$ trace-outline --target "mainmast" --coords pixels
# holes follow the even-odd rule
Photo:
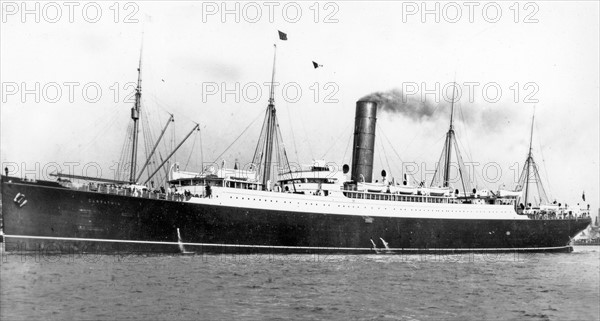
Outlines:
[[[521,172],[517,189],[519,188],[524,189],[524,194],[523,203],[525,207],[529,208],[529,198],[531,193],[530,188],[530,181],[532,176],[536,185],[540,204],[548,202],[548,197],[543,186],[541,177],[538,170],[536,163],[533,156],[533,150],[532,146],[534,126],[535,114],[535,109],[534,109],[531,126],[530,137],[529,151],[522,171]],[[532,199],[535,201],[535,195]],[[531,202],[532,206],[534,202]]]
[[[139,66],[137,70],[138,72],[138,78],[135,96],[135,104],[131,111],[131,117],[134,123],[133,124],[132,148],[131,165],[130,178],[129,180],[131,184],[136,183],[136,169],[137,157],[138,135],[138,122],[140,113],[141,105],[141,78],[142,56],[142,50],[140,50]]]
[[[264,158],[264,165],[262,179],[263,189],[268,189],[269,186],[267,186],[270,179],[271,173],[272,160],[273,146],[273,142],[275,133],[276,121],[276,111],[274,97],[274,88],[276,65],[276,59],[277,47],[274,43],[274,55],[272,73],[272,78],[271,82],[270,91],[269,103],[267,109],[266,124]]]
[[[446,152],[445,159],[446,157],[443,179],[443,187],[449,187],[450,167],[452,147],[452,144],[454,136],[453,121],[453,116],[455,93],[455,83],[453,86],[453,94],[451,104],[450,126],[446,137],[445,148]]]
[[[456,89],[456,81],[453,84],[453,91],[451,103],[450,124],[446,137],[444,147],[440,156],[438,164],[431,183],[431,187],[441,187],[446,188],[450,187],[450,177],[452,154],[452,149],[455,149],[456,159],[458,166],[458,172],[464,193],[466,194],[470,187],[469,183],[465,181],[464,172],[465,174],[464,165],[456,139],[456,135],[454,129],[454,109]]]
[[[528,201],[527,203],[528,198],[529,186],[529,179],[530,175],[529,170],[530,166],[533,164],[532,149],[532,141],[534,124],[535,112],[535,107],[533,113],[531,126],[530,137],[529,151],[525,166],[526,170],[525,175],[525,193],[524,204],[527,208],[528,204]]]

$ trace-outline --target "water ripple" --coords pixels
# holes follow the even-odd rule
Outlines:
[[[0,268],[0,320],[50,319],[107,320],[117,319],[130,320],[165,319],[176,320],[203,319],[304,319],[429,320],[433,319],[456,320],[599,320],[599,277],[600,253],[596,248],[578,248],[576,253],[532,255],[520,258],[510,255],[491,258],[479,255],[444,257],[412,255],[399,256],[369,255],[365,256],[333,255],[322,256],[302,255],[236,256],[202,255],[181,257],[169,255],[139,256],[128,258],[98,255],[93,257],[71,258],[52,257],[48,260],[39,257],[5,256]]]

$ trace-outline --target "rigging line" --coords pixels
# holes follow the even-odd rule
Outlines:
[[[332,148],[336,146],[337,143],[343,135],[347,130],[349,128],[354,124],[349,124],[349,125],[345,127],[337,137],[335,140],[326,151],[321,158],[321,159],[325,159],[326,155],[330,152]]]
[[[294,132],[292,125],[291,108],[289,107],[289,103],[285,102],[287,103],[285,104],[288,116],[290,127],[291,134],[292,138],[292,142],[294,147],[295,157],[296,155],[296,160],[299,164],[300,160],[298,154],[296,142]]]
[[[481,180],[485,183],[483,183],[486,188],[489,189],[489,187],[486,183],[486,182],[481,175],[480,177],[479,175],[475,169],[473,167],[474,177],[469,177],[467,178],[474,179],[473,183],[476,185],[478,184],[477,177],[481,178]],[[455,146],[456,152],[457,154],[461,156],[461,160],[462,159],[462,155],[461,150],[460,148],[465,149],[464,145],[463,145],[461,140],[459,140],[455,135],[455,140],[457,143],[456,148]],[[473,163],[473,159],[469,160]],[[464,163],[463,161],[463,165],[464,167]]]
[[[177,123],[174,123],[172,127],[171,147],[170,150],[172,150],[175,148],[176,128]],[[173,163],[177,163],[177,154],[176,154],[174,155],[173,156]],[[168,162],[170,161],[168,160],[167,160]]]
[[[198,132],[199,137],[200,149],[200,158],[201,162],[200,171],[202,172],[204,168],[203,149],[202,135],[202,131],[199,127],[199,134]]]
[[[536,183],[540,200],[540,204],[543,196],[543,200],[547,203],[548,203],[548,198],[544,188],[543,185],[541,178],[538,171],[538,167],[535,163],[533,167],[535,175],[537,179],[537,183]]]
[[[155,164],[156,157],[155,153],[161,142],[165,142],[162,139],[168,127],[174,120],[173,115],[170,115],[170,116],[162,130],[158,138],[151,149],[152,150],[148,153],[150,154],[146,156],[146,161],[142,167],[141,171],[140,169],[140,174],[138,175],[137,180],[139,180],[145,168],[150,164]],[[151,140],[154,141],[154,139]]]
[[[85,128],[90,128],[93,124],[93,128],[96,129],[101,125],[104,126],[94,135],[95,136],[83,145],[86,146],[90,144],[96,140],[99,136],[105,134],[107,130],[115,124],[117,119],[123,117],[123,112],[119,113],[119,109],[123,106],[120,104],[116,104],[108,113],[113,116],[106,122],[99,123],[97,118],[95,118],[86,125]],[[80,147],[78,146],[74,147],[72,146],[66,150],[65,154],[71,154],[75,152]],[[61,152],[66,145],[59,145],[58,152]]]
[[[545,158],[543,152],[541,141],[541,139],[540,138],[537,138],[540,151],[540,154],[542,158],[542,162],[544,166],[544,173],[546,177],[547,184],[549,195],[550,193],[550,198],[555,198],[553,197],[552,196],[552,191],[551,193],[552,188],[547,171],[547,167],[545,162]],[[536,132],[540,132],[537,126],[537,124],[535,124],[536,130]],[[537,137],[541,136],[539,135],[537,135]]]
[[[174,149],[166,158],[161,164],[157,166],[156,170],[145,180],[144,184],[148,183],[160,169],[164,167],[165,163],[172,157],[187,140],[193,133],[194,131],[198,130],[198,129],[200,125],[196,123],[196,125]]]
[[[302,114],[301,112],[299,117],[301,122],[305,137],[308,138],[310,138],[307,132],[304,120],[303,119]],[[314,160],[314,155],[310,141],[312,140],[308,139],[306,141],[308,146],[310,155],[311,155],[311,159]]]
[[[393,175],[392,168],[390,165],[385,147],[384,145],[385,141],[380,140],[380,145],[389,171],[389,176],[393,178]],[[379,124],[375,124],[378,128],[379,132],[381,132],[384,137],[385,135],[383,131],[383,130]]]
[[[343,155],[342,162],[343,164],[346,159],[347,152],[348,150],[353,137],[353,133],[350,133],[348,141],[346,145],[346,148]]]
[[[383,153],[379,152],[377,153],[378,155],[379,161],[382,168],[383,170],[385,166],[385,164],[383,162],[381,154]],[[381,143],[376,137],[375,142],[375,148],[378,149],[377,146],[377,145],[381,145]]]
[[[471,180],[472,178],[469,174],[469,173],[466,169],[462,155],[462,154],[457,151],[457,159],[460,177],[461,180],[464,187],[470,190],[474,187],[472,185],[475,183]],[[456,145],[456,141],[455,139],[455,143]],[[458,148],[457,146],[454,148]]]
[[[122,146],[120,155],[119,160],[121,160],[125,151],[124,150],[126,149],[127,143],[130,139],[130,129],[133,123],[129,122],[127,127],[127,131],[125,133]]]
[[[278,142],[276,146],[281,147],[285,161],[287,164],[287,172],[289,172],[290,176],[290,178],[293,178],[292,170],[289,161],[286,150],[285,149],[285,144],[283,144],[283,141],[279,142],[279,139],[283,140],[282,139],[281,129],[277,118],[275,118],[276,131],[275,133],[278,138],[277,142]],[[296,191],[296,187],[294,181],[295,180],[291,180],[294,191],[295,193]],[[278,157],[280,157],[279,152],[280,152],[278,147]],[[278,178],[281,178],[282,175],[279,175]],[[282,169],[280,172],[284,172]],[[278,162],[281,163],[280,159]]]
[[[165,173],[164,180],[166,185],[168,185],[168,182],[169,172],[171,168],[167,166],[163,166],[163,169]],[[158,152],[158,157],[161,162],[164,162],[164,160],[162,156],[161,152]],[[169,164],[169,162],[166,163]]]
[[[443,165],[441,160],[445,159],[447,145],[445,144],[444,143],[444,147],[440,156],[438,160],[436,168],[434,172],[432,180],[430,184],[430,187],[434,187],[434,185],[439,185],[439,183],[443,180],[442,175],[440,169],[444,167],[445,167],[445,162]]]
[[[404,174],[403,166],[404,162],[397,151],[394,147],[386,133],[380,127],[380,131],[381,133],[388,142],[389,145],[391,146],[392,150],[398,158],[400,161],[401,165],[400,169],[401,169],[402,174]],[[412,174],[410,176],[414,183],[417,183],[416,179],[414,178]]]
[[[121,180],[122,171],[123,171],[126,164],[126,157],[131,153],[129,153],[131,138],[130,132],[133,125],[133,123],[129,122],[126,133],[125,133],[123,142],[121,152],[117,166],[117,170],[115,174],[116,175],[115,180]]]
[[[471,162],[472,160],[473,162],[472,151],[470,144],[470,139],[469,134],[466,128],[466,122],[463,113],[462,103],[458,107],[461,121],[460,121],[462,129],[462,134],[463,132],[465,136],[467,141],[467,145],[468,149],[466,149],[466,151]]]
[[[401,162],[403,162],[399,154],[395,149],[393,145],[388,137],[379,124],[377,124],[379,132],[381,133],[384,138],[385,138],[400,161]]]
[[[122,163],[123,165],[122,169],[123,181],[125,181],[129,178],[131,165],[129,156],[132,152],[133,145],[131,135],[128,139],[127,144],[126,151],[127,149],[127,154],[123,155],[123,159]],[[129,127],[132,131],[133,127],[133,123],[131,127]]]
[[[467,191],[461,168],[462,158],[462,156],[458,153],[458,149],[456,155],[457,156],[457,160],[459,163],[458,170],[459,168],[459,174],[461,178],[461,181],[465,195],[467,195]],[[456,145],[456,140],[454,142]]]
[[[542,197],[546,200],[546,193],[544,190],[544,186],[542,185],[542,181],[539,173],[538,172],[538,168],[535,164],[532,166],[533,176],[535,180],[535,186],[537,190],[538,196],[539,201],[540,199],[540,203],[541,205]]]
[[[384,137],[387,141],[393,152],[398,159],[400,163],[399,167],[398,168],[400,171],[402,180],[404,180],[404,166],[405,162],[400,155],[401,154],[397,151],[388,135],[383,131],[382,132],[382,133]],[[411,180],[412,178],[413,183],[417,183],[417,181],[412,174],[410,174],[406,177],[410,176]]]
[[[273,181],[277,181],[277,176],[279,171],[281,158],[280,152],[279,137],[277,129],[277,123],[275,119],[275,129],[273,133],[273,148],[274,150],[273,155],[275,159],[274,163],[271,164],[271,167],[275,169],[273,177]]]
[[[174,113],[170,111],[165,107],[169,106],[152,93],[147,93],[145,98],[148,98],[155,102],[157,107],[163,111],[170,115]],[[181,116],[181,118],[185,119],[193,123],[193,124],[200,123],[195,121],[195,118],[191,117],[188,115],[180,111],[176,113],[178,117]],[[227,107],[229,106],[224,106]]]
[[[276,127],[275,136],[276,151],[277,163],[277,169],[276,174],[277,172],[277,178],[279,178],[280,174],[282,171],[283,164],[282,163],[282,148],[283,150],[281,133],[279,129],[279,125],[276,119],[275,121],[275,129]]]
[[[282,151],[285,158],[284,159],[287,165],[288,169],[288,171],[292,171],[291,170],[289,163],[289,159],[288,159],[285,147],[285,145],[283,142],[283,140],[280,126],[278,120],[276,120],[277,135],[278,141],[278,145]]]
[[[445,131],[438,139],[425,148],[423,148],[421,153],[416,155],[416,156],[413,158],[418,159],[422,156],[427,153],[430,154],[428,149],[435,145],[437,146],[440,142],[440,141],[444,140],[445,141],[447,134]]]
[[[163,133],[164,136],[157,147],[157,152],[161,150],[162,147],[162,151],[167,151],[171,149],[170,146],[172,139],[173,138],[168,136],[169,132],[173,137],[174,128],[168,132]],[[173,117],[173,119],[172,124],[169,126],[173,125],[173,128],[176,122]],[[157,159],[161,162],[160,158],[160,154]],[[172,114],[171,114],[169,115],[174,115]]]
[[[196,142],[198,135],[194,135],[194,139],[193,141],[191,150],[188,158],[186,163],[184,167],[184,171],[187,170],[187,167],[193,154],[194,148],[196,144]]]
[[[124,115],[117,113],[113,116],[93,137],[83,144],[83,149],[79,149],[79,146],[74,146],[66,151],[65,154],[74,154],[76,151],[80,154],[90,149],[99,137],[106,135],[106,132],[119,122],[115,121]]]
[[[148,111],[144,113],[142,113],[142,120],[143,120],[141,124],[143,129],[145,150],[147,160],[149,157],[150,152],[151,152],[154,139],[151,129],[149,121],[149,113]],[[151,172],[150,168],[149,167],[147,173],[149,176]]]
[[[242,137],[245,132],[256,122],[263,113],[262,109],[255,119],[240,133],[240,135],[221,153],[218,157],[217,156],[213,162],[214,163],[216,163],[232,146],[232,145],[236,143],[238,139]]]
[[[267,108],[265,114],[263,122],[260,133],[258,137],[258,141],[252,160],[252,166],[258,166],[257,173],[261,173],[260,165],[262,161],[264,149],[266,142],[266,132],[268,123],[269,115],[269,108]]]
[[[384,142],[381,143],[381,144],[384,155],[384,157],[386,161],[387,166],[389,170],[389,176],[393,178],[393,169],[389,162],[388,156],[386,150],[385,152]]]
[[[392,150],[398,158],[400,162],[400,167],[402,173],[402,167],[403,161],[399,155],[399,154],[395,149],[391,141],[387,135],[383,130],[379,124],[376,125],[379,126],[379,131],[388,143],[390,146]],[[391,168],[387,159],[387,153],[386,154],[385,152],[386,160],[388,163],[388,168],[389,166],[391,171]]]
[[[405,151],[409,148],[416,139],[418,137],[423,137],[423,135],[422,135],[425,130],[425,126],[419,126],[420,128],[420,130],[415,132],[415,134],[409,142],[403,149],[402,151],[404,152]],[[437,104],[431,115],[435,115],[440,106],[440,104]]]

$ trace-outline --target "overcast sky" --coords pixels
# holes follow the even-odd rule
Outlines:
[[[228,3],[225,9],[220,2],[199,3],[148,1],[115,7],[112,2],[84,3],[71,8],[59,1],[56,6],[40,3],[38,24],[35,14],[22,15],[21,3],[3,3],[0,55],[2,90],[1,127],[1,159],[3,166],[26,163],[28,171],[42,173],[46,163],[97,162],[103,169],[103,176],[109,177],[111,164],[119,160],[132,104],[124,100],[133,88],[126,85],[134,81],[143,37],[143,104],[153,123],[155,137],[171,112],[175,114],[178,141],[198,122],[202,125],[202,160],[211,162],[252,123],[247,132],[222,156],[228,161],[250,162],[269,95],[264,83],[270,81],[274,43],[278,44],[276,80],[282,84],[275,97],[282,132],[291,160],[307,163],[320,158],[339,163],[350,163],[351,151],[347,148],[352,132],[355,102],[369,93],[403,89],[424,110],[379,113],[378,151],[375,156],[376,174],[383,168],[400,177],[400,161],[415,162],[431,172],[442,150],[443,138],[448,127],[449,103],[434,96],[455,80],[464,92],[456,104],[456,129],[465,161],[480,163],[475,167],[478,188],[497,189],[502,183],[511,189],[527,155],[531,116],[536,105],[533,151],[549,194],[560,201],[575,205],[580,201],[583,190],[592,208],[598,208],[599,180],[599,22],[597,1],[582,2],[492,3],[476,5],[439,3],[437,23],[435,2],[420,8],[421,2],[383,2],[279,3]],[[191,139],[176,157],[184,165],[193,151],[188,170],[200,170],[200,139]],[[22,95],[26,88],[35,93],[35,84],[39,82],[39,103],[33,93]],[[288,41],[278,40],[277,29],[287,33]],[[95,101],[95,87],[102,89],[102,95]],[[323,66],[314,70],[312,60]],[[435,114],[421,113],[429,107]],[[26,9],[37,11],[33,2]],[[71,103],[68,88],[74,89]],[[427,88],[426,101],[420,95]],[[223,100],[223,89],[230,90]],[[287,96],[281,91],[286,84]]]

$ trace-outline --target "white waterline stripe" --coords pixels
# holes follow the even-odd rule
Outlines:
[[[12,235],[4,234],[4,238],[33,239],[52,240],[75,241],[96,242],[119,243],[150,244],[175,245],[184,244],[182,245],[221,247],[259,248],[284,249],[336,250],[379,251],[504,251],[508,250],[512,251],[535,250],[548,250],[569,248],[571,246],[547,247],[521,248],[388,248],[379,248],[375,249],[371,248],[330,247],[287,246],[265,245],[226,244],[204,243],[198,243],[155,241],[123,240],[109,239],[83,238],[56,237],[42,236]]]

